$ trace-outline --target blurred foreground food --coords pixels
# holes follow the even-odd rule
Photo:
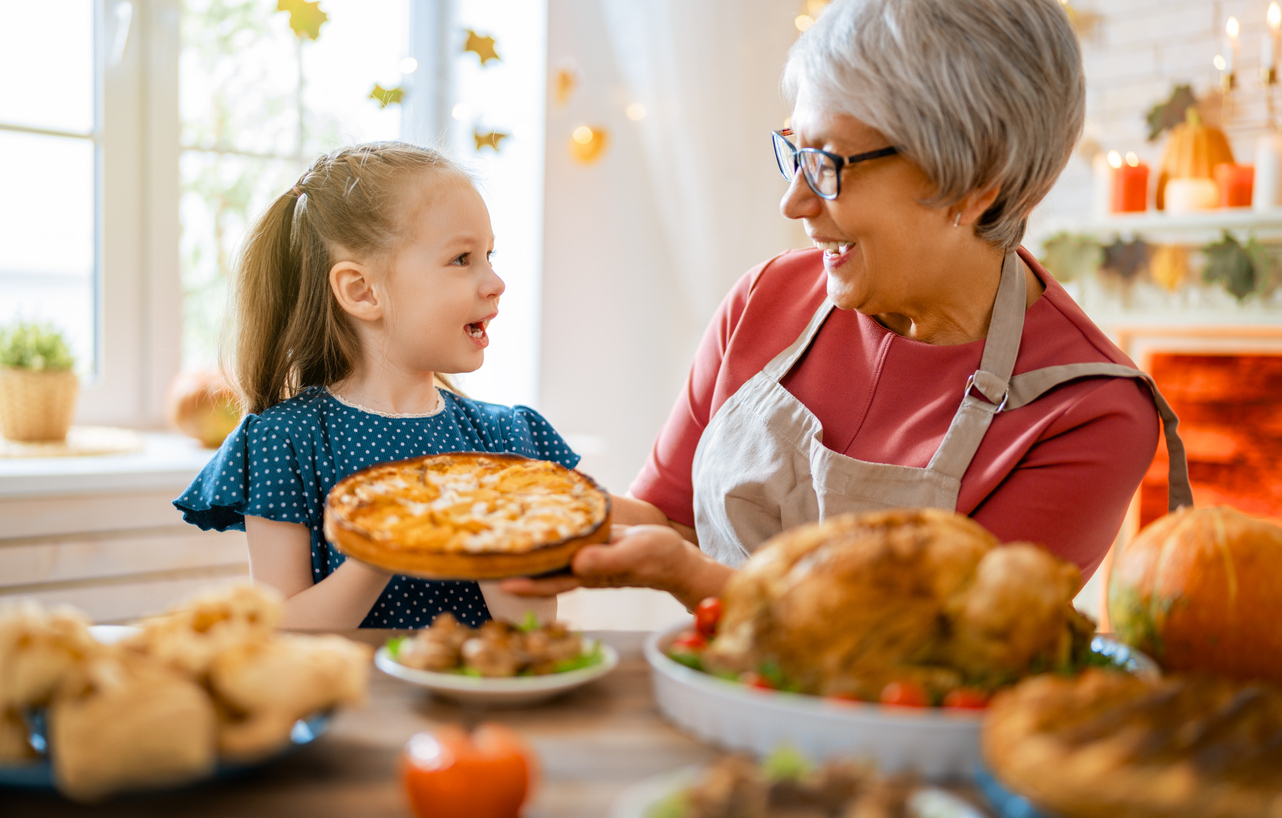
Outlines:
[[[56,785],[63,794],[78,800],[98,800],[121,791],[174,785],[207,777],[218,762],[244,763],[262,759],[286,746],[296,720],[341,705],[363,703],[368,680],[371,649],[338,637],[277,634],[281,602],[276,594],[258,587],[236,585],[199,595],[164,615],[143,621],[137,631],[116,644],[100,644],[90,635],[88,618],[71,609],[46,610],[29,601],[0,611],[0,763],[36,760],[38,754],[30,743],[27,719],[35,708],[47,708],[48,736]]]

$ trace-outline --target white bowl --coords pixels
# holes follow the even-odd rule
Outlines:
[[[566,672],[538,675],[496,678],[478,677],[413,669],[396,662],[386,646],[379,648],[375,655],[375,666],[389,675],[426,688],[436,695],[460,702],[485,704],[491,706],[520,706],[548,699],[588,683],[608,673],[617,666],[619,659],[617,651],[608,645],[600,643],[602,659],[598,664]],[[585,647],[590,650],[596,642],[585,639]]]
[[[757,689],[689,668],[669,658],[664,651],[677,634],[689,628],[688,623],[652,635],[646,642],[645,655],[651,666],[656,701],[663,716],[707,742],[732,750],[748,751],[762,757],[787,744],[816,762],[834,758],[873,758],[883,773],[911,769],[930,779],[969,776],[980,759],[980,725],[984,711],[959,709],[891,707],[868,703],[837,701],[809,695]],[[1096,637],[1091,650],[1112,656],[1138,674],[1158,672],[1150,659],[1106,638]]]

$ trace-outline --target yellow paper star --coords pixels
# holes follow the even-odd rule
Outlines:
[[[475,53],[480,59],[483,67],[489,60],[501,61],[495,50],[495,38],[488,36],[482,37],[469,28],[467,32],[468,36],[463,49],[463,53],[470,52]]]
[[[566,105],[578,82],[577,72],[570,68],[558,68],[553,76],[554,97],[558,105]]]
[[[297,36],[315,41],[318,38],[320,27],[329,20],[327,13],[320,9],[320,0],[278,0],[277,11],[287,11],[290,16],[290,26]]]
[[[376,84],[368,97],[375,100],[379,103],[379,108],[385,108],[389,105],[402,103],[405,93],[403,88],[399,87],[388,89],[383,88],[380,84]]]
[[[492,131],[485,133],[480,132],[479,129],[474,129],[473,135],[475,140],[476,150],[478,152],[484,147],[489,147],[497,153],[500,151],[500,142],[504,139],[509,138],[510,134]]]

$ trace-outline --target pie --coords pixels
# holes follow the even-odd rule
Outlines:
[[[610,496],[585,475],[553,463],[510,454],[448,453],[373,466],[346,477],[331,490],[326,501],[325,536],[341,553],[395,573],[431,578],[490,579],[544,573],[566,567],[581,546],[609,541]]]
[[[1102,818],[1109,816],[1152,818],[1282,818],[1282,690],[1264,683],[1248,684],[1210,677],[1176,676],[1155,680],[1095,669],[1074,678],[1036,676],[998,697],[990,708],[982,733],[984,757],[999,780],[1042,807],[1068,818]]]

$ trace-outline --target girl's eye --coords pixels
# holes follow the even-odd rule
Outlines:
[[[463,266],[467,266],[470,262],[470,252],[468,253],[464,253],[452,260],[452,264]]]

